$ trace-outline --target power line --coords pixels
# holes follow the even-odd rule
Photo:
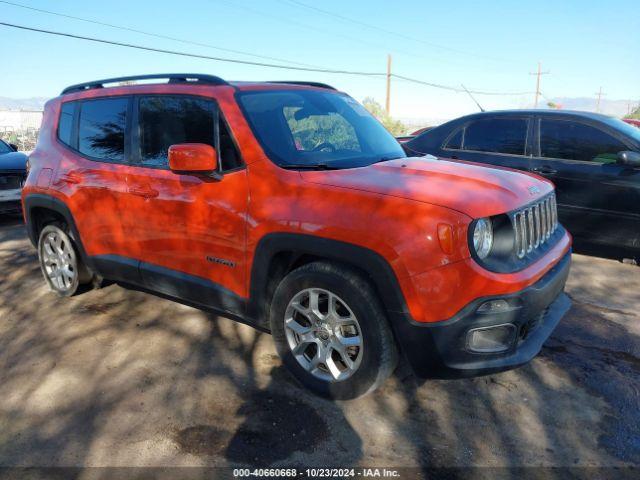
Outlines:
[[[356,75],[367,76],[382,76],[384,73],[341,70],[296,66],[292,66],[228,58],[204,55],[165,49],[150,47],[127,43],[84,36],[30,27],[14,24],[4,22],[0,22],[0,25],[24,30],[77,39],[118,46],[166,54],[218,61],[230,63],[258,66],[292,70],[327,73]]]
[[[371,42],[362,38],[347,35],[340,32],[332,32],[314,25],[311,25],[288,18],[283,18],[282,16],[276,15],[260,10],[236,3],[236,2],[225,0],[217,0],[218,3],[222,3],[231,7],[249,12],[263,19],[269,18],[283,24],[287,25],[288,27],[295,26],[306,31],[311,30],[318,32],[325,35],[338,36],[357,43],[378,49],[385,49],[387,47],[378,43]],[[394,49],[396,53],[400,53],[417,58],[424,58],[423,56],[410,51]]]
[[[165,54],[217,61],[230,63],[281,69],[332,74],[339,74],[382,77],[388,74],[384,72],[371,72],[324,68],[320,68],[297,66],[293,66],[220,57],[157,48],[110,40],[42,29],[4,22],[0,22],[1,26],[58,36],[123,47]],[[424,81],[396,74],[390,74],[394,77],[406,81],[446,90],[457,92],[467,91],[459,88]],[[531,92],[489,92],[485,91],[469,90],[472,93],[482,95],[493,95],[514,96],[526,94]]]
[[[527,95],[534,92],[495,92],[485,91],[471,90],[424,81],[400,75],[396,74],[391,74],[391,76],[405,81],[423,85],[455,92],[457,93],[461,93],[465,92],[479,95],[500,96],[514,96]]]
[[[308,64],[280,58],[276,57],[260,55],[240,50],[232,49],[206,43],[197,42],[161,34],[140,30],[133,28],[117,25],[99,21],[48,10],[33,7],[17,3],[4,0],[0,0],[1,3],[33,11],[70,19],[121,30],[157,38],[208,48],[244,55],[256,58],[260,58],[280,62],[287,64],[293,64],[311,67],[317,67],[317,65]]]
[[[325,15],[340,19],[344,21],[349,22],[404,39],[420,43],[444,50],[460,54],[472,56],[503,62],[514,63],[514,62],[507,60],[479,54],[468,52],[421,39],[365,22],[333,12],[296,0],[279,0],[282,2],[286,2],[294,5],[321,13]]]

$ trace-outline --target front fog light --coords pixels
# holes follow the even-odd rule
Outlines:
[[[498,353],[509,349],[512,345],[516,337],[516,326],[512,324],[502,324],[497,326],[483,327],[470,330],[467,335],[467,346],[470,351],[481,353]]]
[[[513,309],[506,300],[502,299],[497,299],[495,300],[491,300],[484,303],[477,309],[477,313],[486,314],[501,313],[509,311]]]

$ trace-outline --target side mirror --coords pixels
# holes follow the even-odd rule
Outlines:
[[[622,151],[617,154],[618,162],[616,163],[632,167],[640,167],[640,153],[632,151]]]
[[[219,180],[221,176],[217,171],[218,166],[216,149],[210,145],[197,143],[187,143],[183,144],[178,144],[170,146],[168,152],[169,167],[174,173],[183,174],[203,174]]]
[[[16,144],[10,143],[9,144],[9,145],[13,150],[17,152],[18,150],[18,146]]]

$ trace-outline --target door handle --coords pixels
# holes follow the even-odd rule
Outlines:
[[[129,193],[138,196],[148,199],[154,198],[158,197],[159,193],[160,192],[156,190],[151,188],[137,187],[139,188],[132,187],[134,188],[129,188]]]
[[[557,170],[547,166],[543,166],[541,167],[535,167],[530,170],[534,172],[542,174],[556,174]]]

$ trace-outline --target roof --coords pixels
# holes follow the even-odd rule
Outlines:
[[[506,116],[513,115],[532,115],[537,114],[565,116],[578,116],[595,120],[600,120],[609,119],[613,117],[599,113],[585,111],[554,109],[514,109],[512,110],[500,110],[480,112],[467,115],[461,118],[475,117],[491,115],[491,116],[502,115]]]
[[[309,88],[307,87],[336,90],[331,86],[320,82],[297,81],[241,82],[228,82],[221,78],[213,75],[192,73],[171,73],[167,74],[149,74],[132,76],[120,77],[98,80],[76,84],[66,88],[62,91],[62,95],[81,92],[98,89],[107,88],[109,84],[114,84],[114,86],[122,86],[134,82],[153,80],[159,80],[151,83],[155,84],[190,84],[214,86],[232,86],[239,89],[282,89],[284,85],[301,88]]]
[[[253,81],[255,82],[247,81],[232,81],[228,83],[240,90],[258,90],[279,89],[283,89],[284,87],[303,88],[308,88],[308,87],[325,89],[336,90],[335,88],[327,84],[318,82],[304,81],[269,81],[261,82]]]

